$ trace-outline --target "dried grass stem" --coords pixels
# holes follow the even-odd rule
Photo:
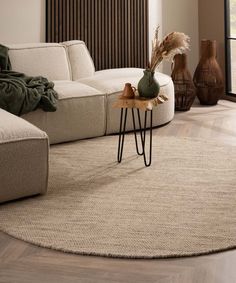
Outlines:
[[[162,42],[160,42],[158,38],[159,34],[159,26],[158,26],[155,32],[155,34],[154,38],[152,42],[152,47],[151,60],[149,64],[149,67],[152,72],[154,72],[164,59],[169,60],[173,60],[173,58],[176,54],[180,54],[184,53],[189,49],[189,45],[190,39],[186,34],[178,32],[173,32],[169,34],[164,38]]]

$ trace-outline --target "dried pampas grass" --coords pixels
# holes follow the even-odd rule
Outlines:
[[[173,57],[177,54],[181,54],[185,52],[189,49],[189,45],[190,39],[186,34],[178,32],[173,32],[169,34],[164,38],[162,42],[160,42],[158,38],[159,32],[159,26],[158,26],[155,32],[154,41],[153,39],[152,45],[152,49],[151,60],[149,64],[149,68],[153,73],[156,69],[164,59],[171,60],[173,60]]]

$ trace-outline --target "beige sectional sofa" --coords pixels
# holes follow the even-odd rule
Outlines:
[[[131,82],[135,87],[143,74],[143,70],[136,68],[125,68],[99,71],[95,71],[93,62],[84,42],[80,41],[70,41],[60,44],[50,43],[46,43],[15,45],[9,45],[10,50],[9,53],[13,69],[33,76],[40,75],[44,76],[55,82],[55,88],[59,95],[58,110],[53,113],[45,112],[39,110],[29,113],[22,117],[47,133],[51,144],[93,137],[101,136],[106,134],[117,133],[119,129],[119,110],[112,108],[112,103],[116,99],[123,89],[125,82]],[[162,89],[169,98],[169,101],[159,106],[158,109],[154,109],[154,117],[153,123],[155,127],[171,121],[174,115],[174,92],[172,80],[169,76],[157,72],[156,77],[160,84]],[[131,130],[131,119],[128,119],[127,129]]]
[[[59,143],[111,134],[119,132],[119,117],[120,111],[112,108],[112,104],[122,91],[125,83],[129,82],[136,86],[143,74],[143,70],[136,68],[126,68],[96,71],[92,59],[83,41],[70,41],[59,44],[55,43],[46,43],[9,45],[9,54],[13,70],[33,76],[43,76],[55,82],[55,88],[59,95],[58,108],[56,112],[45,112],[40,109],[24,115],[20,118],[0,109],[0,153],[1,157],[0,174],[0,202],[22,197],[46,192],[48,171],[48,136],[50,144]],[[153,125],[157,126],[168,123],[174,117],[174,89],[171,77],[157,72],[156,77],[161,86],[162,91],[170,99],[153,110]],[[127,119],[127,130],[132,130],[131,117]]]

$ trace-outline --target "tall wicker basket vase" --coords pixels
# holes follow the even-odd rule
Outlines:
[[[187,55],[185,54],[177,54],[174,58],[174,65],[171,76],[174,83],[175,91],[175,110],[178,111],[189,111],[194,101],[196,94],[194,85],[191,74],[190,73],[187,67]]]
[[[219,65],[216,58],[217,49],[215,40],[211,41],[212,40],[201,40],[201,56],[200,61],[198,65],[194,74],[194,83],[197,89],[197,96],[199,99],[201,104],[206,105],[215,105],[223,94],[224,88],[223,74]]]

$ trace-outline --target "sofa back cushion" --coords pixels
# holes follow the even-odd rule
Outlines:
[[[66,50],[64,46],[56,43],[39,43],[35,44],[14,44],[8,45],[9,49],[9,55],[13,71],[18,71],[30,76],[43,76],[51,80],[71,80],[70,67],[68,59]]]
[[[84,42],[82,41],[77,40],[73,40],[71,41],[63,42],[62,44],[66,46],[71,67],[72,75],[72,80],[74,81],[78,80],[82,78],[93,76],[95,72],[95,69],[93,61],[87,48]]]

